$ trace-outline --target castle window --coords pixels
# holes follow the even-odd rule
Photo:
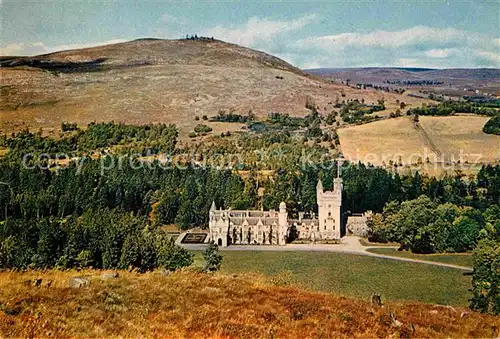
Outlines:
[[[330,217],[331,216],[331,212],[328,212],[328,216]]]
[[[326,224],[324,227],[324,230],[326,230]]]

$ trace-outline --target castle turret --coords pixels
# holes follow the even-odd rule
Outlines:
[[[288,217],[285,202],[281,202],[279,206],[278,221],[279,225],[278,236],[278,244],[280,245],[284,245],[286,244],[286,240],[288,225]]]
[[[323,193],[323,187],[321,179],[319,179],[316,187],[317,191],[317,193]]]

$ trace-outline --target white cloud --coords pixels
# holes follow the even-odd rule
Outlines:
[[[425,52],[425,55],[432,58],[439,58],[437,59],[445,58],[449,57],[454,51],[454,49],[432,49]]]
[[[202,35],[207,36],[212,36],[218,39],[242,45],[248,47],[255,47],[258,43],[271,41],[279,35],[299,30],[314,22],[316,15],[311,14],[293,20],[285,21],[279,21],[263,18],[254,17],[250,18],[246,24],[231,28],[220,26],[213,27],[202,32]]]
[[[482,34],[450,28],[437,28],[422,26],[418,26],[407,29],[396,31],[376,31],[367,33],[351,32],[300,39],[290,45],[295,57],[295,63],[303,67],[311,64],[311,58],[320,59],[322,67],[356,67],[377,64],[385,66],[440,67],[496,67],[500,65],[497,45],[500,40]]]
[[[483,58],[492,62],[496,63],[497,67],[499,67],[500,65],[500,53],[489,51],[484,51],[480,50],[482,51],[476,51],[476,55],[481,58]]]
[[[8,44],[5,46],[0,46],[0,55],[7,56],[11,55],[14,56],[30,56],[43,54],[55,52],[65,50],[85,48],[105,45],[110,44],[118,43],[128,41],[124,39],[113,39],[106,41],[102,42],[77,44],[70,44],[50,46],[45,45],[43,42],[27,43],[16,43]]]
[[[170,25],[186,25],[187,23],[187,19],[184,17],[179,17],[169,14],[165,13],[167,14],[163,14],[161,18],[163,22],[164,23]]]
[[[296,47],[309,46],[313,46],[336,50],[345,48],[350,46],[363,47],[398,48],[409,46],[431,44],[436,44],[445,45],[450,44],[457,45],[461,43],[476,44],[484,41],[484,37],[478,34],[466,32],[452,28],[434,28],[423,26],[416,26],[411,28],[399,31],[378,31],[367,33],[343,33],[339,34],[308,38],[300,40],[295,43]]]

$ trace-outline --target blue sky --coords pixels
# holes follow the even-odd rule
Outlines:
[[[436,67],[500,67],[500,1],[395,1],[329,1],[315,2],[293,1],[135,1],[80,1],[68,0],[46,1],[0,0],[1,8],[0,55],[33,55],[71,48],[77,48],[144,37],[175,38],[195,33],[210,36],[274,54],[301,68],[379,66]]]

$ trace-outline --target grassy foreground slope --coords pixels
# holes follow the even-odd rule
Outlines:
[[[416,263],[411,263],[351,254],[320,252],[312,252],[224,251],[223,256],[222,272],[229,274],[248,272],[256,272],[280,281],[283,280],[288,283],[317,291],[336,293],[347,296],[368,299],[372,293],[379,293],[388,300],[399,300],[412,301],[459,306],[466,306],[471,295],[468,291],[470,287],[470,276],[464,276],[461,270]]]
[[[123,272],[118,279],[104,280],[99,279],[100,272],[88,271],[77,274],[90,276],[91,286],[73,290],[68,287],[68,280],[77,273],[49,271],[43,274],[29,273],[0,273],[0,334],[4,337],[61,337],[65,336],[92,337],[150,337],[154,336],[173,337],[274,337],[289,338],[324,337],[497,337],[500,324],[500,319],[465,310],[420,304],[403,304],[390,303],[380,307],[373,306],[366,301],[346,298],[333,295],[302,291],[296,288],[275,286],[265,283],[260,276],[211,275],[186,271],[164,276],[158,273],[139,274]],[[50,287],[34,287],[25,285],[23,281],[38,277],[54,280]],[[398,324],[390,319],[391,312],[397,317]]]

